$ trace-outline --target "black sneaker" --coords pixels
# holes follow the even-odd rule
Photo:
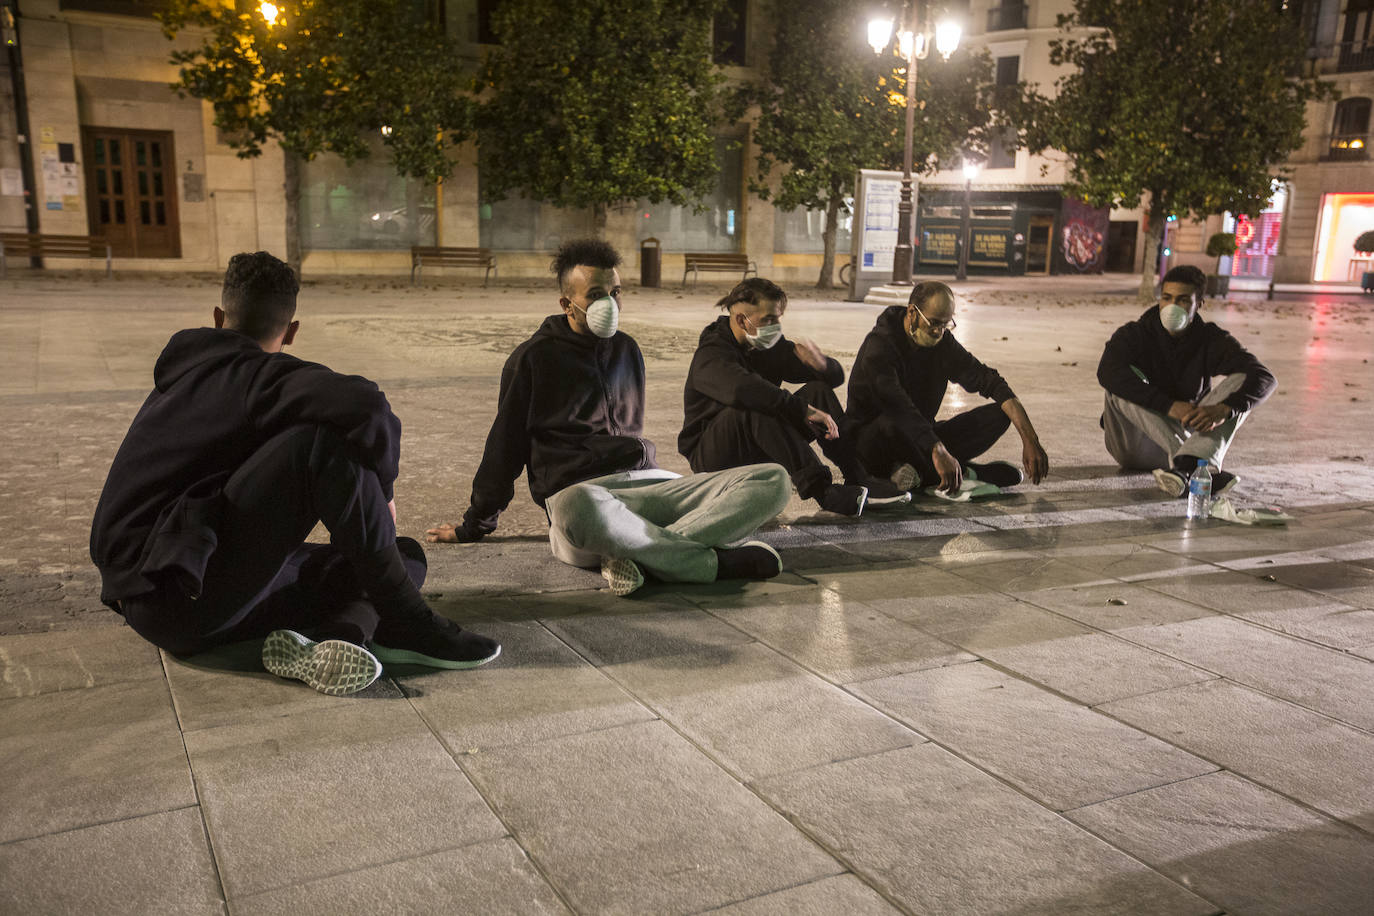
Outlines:
[[[479,666],[499,657],[501,645],[494,640],[463,629],[453,622],[431,612],[428,619],[382,620],[379,624],[370,648],[378,660],[385,664],[410,664],[449,669],[465,669]]]
[[[909,491],[901,489],[890,480],[881,478],[872,477],[864,479],[861,485],[869,491],[866,503],[867,508],[879,508],[906,504],[911,501],[911,495]]]
[[[336,639],[315,642],[295,631],[284,629],[273,631],[265,638],[262,650],[262,663],[268,671],[280,677],[296,679],[327,695],[340,696],[358,692],[373,683],[381,673],[381,666],[375,656],[362,646]]]
[[[1170,496],[1176,498],[1186,496],[1190,479],[1177,470],[1158,468],[1151,471],[1159,489]]]
[[[967,478],[991,484],[1000,488],[1013,487],[1023,482],[1024,475],[1021,469],[1007,461],[994,461],[986,463],[969,463],[965,474]]]
[[[717,580],[734,579],[750,579],[759,580],[775,577],[781,573],[783,564],[779,555],[771,546],[760,541],[750,541],[738,547],[732,548],[715,548],[718,560]]]
[[[830,484],[816,499],[822,509],[842,515],[853,517],[861,515],[867,500],[868,488],[863,486]]]
[[[1220,470],[1212,471],[1212,494],[1214,498],[1223,495],[1234,488],[1239,483],[1240,479],[1237,475]]]

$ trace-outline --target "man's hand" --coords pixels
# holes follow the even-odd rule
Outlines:
[[[1185,417],[1195,408],[1191,403],[1183,401],[1174,401],[1171,406],[1167,414],[1171,418],[1183,422]]]
[[[442,524],[436,527],[428,529],[426,533],[426,541],[433,543],[474,543],[486,535],[474,527],[470,528],[466,525]]]
[[[809,423],[818,428],[818,432],[822,429],[824,438],[831,440],[838,438],[839,432],[836,422],[829,414],[812,406],[808,406],[806,418]]]
[[[393,526],[395,525],[397,518],[397,512],[394,498],[388,502],[388,506],[393,522]]]
[[[948,451],[942,443],[937,442],[932,451],[931,457],[935,468],[940,477],[940,485],[938,489],[945,492],[952,493],[959,491],[962,481],[962,468],[959,463]]]
[[[1022,458],[1025,474],[1037,485],[1048,473],[1049,463],[1047,454],[1041,446],[1037,438],[1033,440],[1023,440],[1023,453]]]
[[[808,366],[817,372],[824,372],[827,366],[827,357],[813,341],[804,338],[794,340],[795,351],[797,356]]]
[[[1193,406],[1180,420],[1185,427],[1197,432],[1209,432],[1231,417],[1231,408],[1224,404]]]

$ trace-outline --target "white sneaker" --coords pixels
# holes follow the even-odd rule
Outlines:
[[[348,695],[365,689],[377,679],[383,669],[380,663],[366,648],[341,640],[313,641],[294,631],[282,629],[271,632],[263,642],[262,663],[268,671],[278,676],[302,681],[318,691],[333,696]]]
[[[898,490],[911,491],[918,481],[918,473],[912,464],[901,464],[891,475],[890,480]]]
[[[1159,489],[1171,497],[1177,498],[1182,496],[1186,493],[1189,481],[1176,471],[1167,469],[1157,468],[1151,472]]]
[[[601,574],[608,583],[610,590],[614,595],[622,597],[627,596],[640,588],[644,583],[644,576],[642,571],[634,561],[624,558],[606,558],[602,563]]]

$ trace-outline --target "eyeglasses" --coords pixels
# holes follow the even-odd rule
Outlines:
[[[931,331],[937,333],[955,329],[958,325],[953,319],[943,322],[933,322],[921,311],[919,307],[913,305],[918,315],[924,320]]]

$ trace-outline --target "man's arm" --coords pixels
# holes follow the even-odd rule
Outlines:
[[[784,338],[765,358],[777,355],[774,370],[781,380],[796,383],[820,381],[832,389],[843,385],[845,376],[843,368],[838,361],[825,355],[814,342],[806,339],[791,340]]]
[[[702,347],[695,353],[689,377],[691,385],[703,395],[727,406],[790,418],[801,427],[806,423],[808,405],[805,399],[790,393],[712,347]]]
[[[1047,455],[1040,443],[1038,436],[1023,406],[1015,396],[1002,402],[1000,406],[1010,419],[1022,439],[1023,451],[1022,460],[1026,476],[1030,477],[1033,483],[1038,484],[1048,473],[1049,463]]]
[[[1098,382],[1106,391],[1132,403],[1137,404],[1159,413],[1173,415],[1178,403],[1169,392],[1155,385],[1143,377],[1136,364],[1141,360],[1139,342],[1134,339],[1138,333],[1132,323],[1118,329],[1107,342],[1097,370]]]
[[[1221,331],[1216,361],[1208,370],[1213,375],[1227,375],[1244,373],[1246,377],[1245,383],[1237,390],[1222,402],[1238,413],[1247,412],[1265,401],[1275,390],[1277,383],[1272,373],[1229,332]]]

